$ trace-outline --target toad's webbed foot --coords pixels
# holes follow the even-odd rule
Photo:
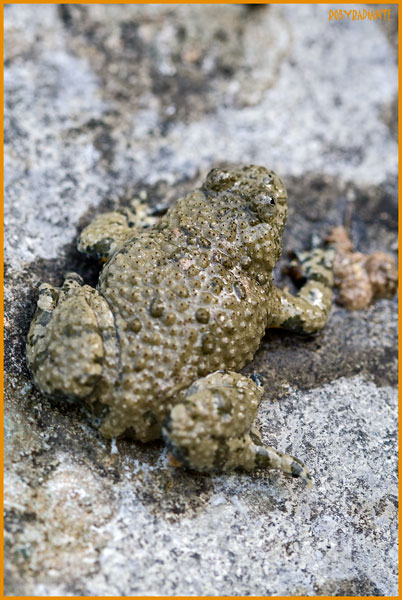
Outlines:
[[[312,334],[321,330],[325,326],[332,305],[333,289],[333,265],[335,250],[331,247],[320,247],[316,245],[309,251],[296,253],[297,265],[294,269],[301,287],[297,295],[293,295],[286,291],[273,287],[268,327],[278,327],[302,334]]]
[[[169,450],[175,459],[189,468],[201,471],[227,471],[239,468],[249,470],[257,468],[278,469],[310,482],[311,478],[307,468],[297,459],[262,444],[259,433],[252,426],[262,395],[262,387],[243,375],[232,372],[217,371],[195,382],[182,395],[182,401],[173,408],[163,428],[163,434]]]

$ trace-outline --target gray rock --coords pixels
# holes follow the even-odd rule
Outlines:
[[[328,23],[328,8],[319,4],[251,7],[236,5],[9,5],[5,6],[6,164],[6,447],[6,595],[397,595],[396,469],[397,299],[383,300],[364,311],[351,313],[335,306],[326,330],[312,340],[269,331],[247,373],[258,371],[265,378],[265,398],[258,417],[266,441],[307,461],[317,481],[312,491],[276,472],[209,476],[169,468],[162,443],[145,446],[125,440],[103,441],[81,407],[43,398],[33,387],[25,363],[24,341],[36,300],[35,286],[40,280],[59,285],[65,271],[77,270],[88,283],[95,284],[99,266],[81,258],[75,248],[78,233],[94,214],[141,198],[154,209],[166,205],[199,183],[210,167],[227,162],[257,162],[275,169],[284,178],[289,194],[290,211],[285,248],[303,248],[314,231],[322,235],[349,217],[353,241],[361,251],[397,251],[396,32],[396,5],[391,5],[391,22]],[[281,271],[286,255],[277,269],[277,281],[290,286]]]

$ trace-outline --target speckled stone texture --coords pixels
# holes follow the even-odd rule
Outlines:
[[[289,193],[289,216],[284,245],[288,249],[304,247],[313,232],[325,235],[332,226],[348,223],[357,250],[397,252],[396,5],[391,5],[391,22],[328,23],[328,5],[245,6],[241,5],[132,6],[76,5],[8,5],[5,9],[6,39],[6,372],[6,595],[397,595],[396,469],[397,299],[382,300],[365,311],[353,312],[334,306],[327,328],[314,339],[269,332],[246,373],[259,372],[265,379],[265,394],[258,418],[265,442],[304,459],[316,479],[313,491],[277,472],[209,476],[177,470],[168,465],[163,444],[142,445],[125,440],[104,441],[80,407],[43,398],[33,387],[25,364],[24,346],[37,295],[35,285],[42,280],[59,286],[66,271],[76,270],[92,286],[96,281],[99,265],[81,257],[75,249],[78,234],[98,212],[128,206],[137,197],[158,210],[200,184],[210,167],[238,162],[263,164],[281,174]],[[285,255],[275,278],[279,284],[290,285],[280,268],[286,261]]]

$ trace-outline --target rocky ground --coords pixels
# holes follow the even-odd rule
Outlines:
[[[39,280],[60,285],[64,272],[74,270],[94,285],[100,267],[80,257],[75,248],[78,233],[97,212],[124,205],[139,197],[153,207],[168,204],[201,182],[210,167],[225,163],[260,163],[276,170],[287,184],[290,208],[285,248],[303,248],[314,231],[324,235],[331,226],[349,221],[353,240],[359,250],[397,252],[397,5],[391,5],[391,22],[328,22],[328,7],[320,4],[248,7],[244,5],[9,5],[5,7],[6,163],[6,375],[6,595],[397,595],[397,498],[396,469],[397,299],[383,300],[364,311],[350,312],[334,305],[327,328],[311,340],[282,333],[268,333],[247,373],[262,372],[267,386],[258,419],[266,441],[307,461],[316,479],[313,491],[277,472],[207,476],[168,467],[163,444],[145,446],[124,440],[109,442],[101,438],[80,408],[46,399],[34,389],[25,364],[25,338],[34,309]],[[278,267],[277,281],[289,284]]]

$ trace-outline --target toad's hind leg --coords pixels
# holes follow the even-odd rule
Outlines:
[[[81,398],[88,396],[94,388],[104,368],[105,348],[103,340],[114,326],[111,314],[104,300],[95,289],[83,285],[80,277],[73,273],[67,275],[62,288],[55,288],[48,284],[42,284],[39,289],[39,297],[36,311],[29,330],[27,341],[27,360],[35,381],[42,392],[49,395],[58,397]]]
[[[296,296],[286,291],[276,288],[272,289],[270,312],[268,323],[268,327],[278,327],[302,334],[312,334],[321,330],[326,324],[332,303],[333,291],[333,263],[335,252],[333,248],[314,247],[311,251],[297,253],[298,265],[297,269],[299,278],[304,283]]]
[[[310,483],[311,478],[308,470],[300,460],[262,444],[260,436],[252,425],[262,396],[262,388],[249,378],[233,372],[217,371],[195,382],[183,393],[181,402],[173,408],[163,427],[163,436],[171,453],[176,460],[188,467],[200,471],[225,471],[240,468],[247,470],[258,468],[279,469],[296,477],[301,477]]]

